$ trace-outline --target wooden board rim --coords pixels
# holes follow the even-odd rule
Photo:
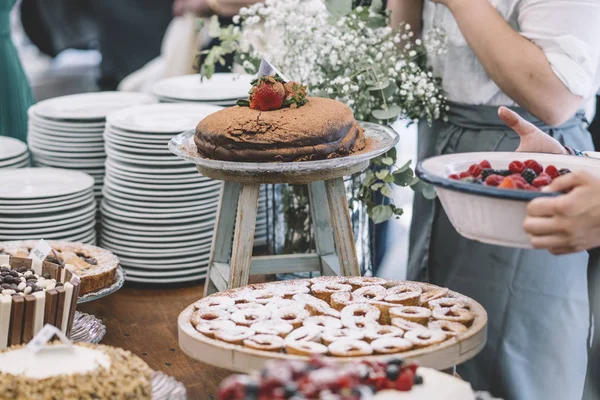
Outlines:
[[[182,311],[178,318],[178,328],[179,344],[182,350],[190,357],[208,364],[237,372],[243,372],[247,373],[262,368],[268,360],[296,360],[307,361],[310,357],[256,350],[240,345],[231,344],[218,340],[209,338],[197,331],[190,322],[190,316],[195,310],[193,303]],[[447,369],[464,362],[478,354],[483,348],[487,340],[487,312],[479,303],[468,297],[449,290],[450,295],[468,302],[476,316],[473,323],[467,332],[437,345],[390,355],[376,355],[361,357],[325,357],[329,361],[342,364],[362,360],[382,360],[397,357],[417,362],[422,366],[440,370]],[[216,294],[223,295],[227,291]],[[429,285],[424,282],[420,285]]]

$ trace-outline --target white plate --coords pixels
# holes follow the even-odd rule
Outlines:
[[[91,230],[95,230],[96,223],[92,222],[86,226],[79,227],[75,229],[72,229],[64,231],[47,233],[43,234],[19,235],[6,235],[2,232],[0,232],[0,240],[4,241],[15,240],[33,240],[42,238],[43,239],[48,239],[55,240],[62,239],[69,236],[74,236],[88,234]]]
[[[161,276],[168,277],[172,278],[185,277],[192,275],[196,275],[200,273],[207,273],[207,267],[194,268],[184,269],[176,269],[165,271],[149,271],[132,268],[127,268],[127,275],[135,277],[148,277],[157,278]]]
[[[154,202],[134,201],[122,198],[121,198],[119,193],[103,190],[103,194],[106,199],[111,202],[114,202],[116,207],[128,206],[130,208],[134,208],[138,209],[143,208],[147,208],[159,211],[168,210],[172,208],[184,208],[188,207],[197,209],[198,210],[209,209],[217,206],[216,202],[212,199],[201,201],[196,200],[189,202],[169,202],[165,203],[161,202]]]
[[[127,281],[139,283],[151,283],[162,284],[179,283],[199,281],[206,278],[206,272],[196,275],[190,275],[185,277],[179,278],[158,278],[154,279],[146,278],[141,278],[127,275],[126,280]]]
[[[105,131],[105,136],[108,136],[110,139],[124,141],[129,141],[137,143],[160,144],[167,140],[177,135],[177,133],[160,134],[152,133],[145,133],[122,130],[109,125]]]
[[[179,177],[166,175],[140,174],[133,174],[126,171],[119,170],[111,167],[107,172],[112,176],[129,183],[151,184],[153,183],[161,185],[170,184],[204,184],[208,185],[213,181],[198,174],[188,174],[184,177]]]
[[[210,204],[203,204],[199,205],[195,204],[192,206],[180,206],[179,204],[175,204],[171,207],[157,208],[152,205],[148,206],[134,206],[122,203],[118,201],[114,201],[114,197],[109,196],[105,196],[106,201],[115,207],[125,212],[134,213],[138,213],[143,212],[143,214],[149,217],[158,214],[170,212],[178,215],[185,212],[189,212],[199,214],[216,212],[217,206],[214,202]]]
[[[148,270],[161,270],[187,268],[205,268],[208,266],[209,256],[208,254],[198,257],[193,258],[189,257],[181,257],[176,259],[172,258],[153,257],[147,258],[130,258],[125,256],[117,251],[113,251],[119,258],[122,263],[120,264],[126,268],[130,266],[136,268]],[[110,251],[110,247],[102,245],[102,247],[106,248]],[[153,263],[149,263],[149,261],[153,261]]]
[[[205,222],[193,223],[186,223],[171,225],[161,225],[159,230],[155,224],[131,223],[111,217],[113,216],[103,214],[102,219],[102,224],[109,226],[114,229],[122,229],[122,233],[129,233],[139,235],[159,236],[164,235],[174,235],[196,234],[204,232],[213,232],[215,223],[214,220]]]
[[[69,221],[65,224],[61,225],[54,225],[46,227],[42,227],[36,226],[30,229],[15,229],[3,228],[1,232],[3,234],[17,236],[15,235],[34,236],[43,236],[43,234],[51,233],[72,231],[81,227],[90,227],[90,224],[96,224],[95,215],[88,215],[84,220],[74,221]],[[66,222],[68,221],[59,221],[62,222]]]
[[[157,96],[181,100],[204,101],[219,101],[246,98],[251,87],[251,82],[256,78],[251,75],[243,75],[228,73],[218,73],[213,75],[211,79],[205,79],[201,81],[199,74],[186,75],[165,79],[155,84],[152,89],[153,94]]]
[[[7,207],[13,207],[23,205],[36,205],[49,203],[68,200],[73,198],[82,197],[92,192],[92,187],[81,192],[77,192],[65,195],[43,198],[21,199],[0,199],[0,206]]]
[[[29,128],[45,130],[51,133],[56,132],[70,135],[81,134],[97,134],[103,131],[105,126],[105,121],[101,121],[90,123],[81,123],[69,121],[65,122],[64,121],[44,119],[36,115],[31,111],[29,114]]]
[[[27,145],[19,140],[14,138],[8,137],[0,137],[0,162],[16,158],[22,155],[27,152]]]
[[[195,220],[202,218],[206,219],[210,218],[216,214],[217,209],[216,204],[214,207],[201,210],[189,209],[183,209],[183,211],[175,212],[171,209],[162,209],[154,211],[141,208],[135,208],[133,211],[114,204],[107,200],[102,208],[111,216],[128,218],[133,217],[141,219],[171,220],[175,219],[188,217]]]
[[[58,226],[64,223],[71,223],[85,220],[93,218],[97,218],[94,212],[86,214],[83,214],[73,217],[66,219],[62,219],[55,221],[39,222],[41,221],[35,220],[36,221],[27,220],[20,223],[5,223],[4,219],[0,220],[0,229],[7,228],[29,228],[33,227],[40,228],[44,228],[54,226]]]
[[[81,235],[73,237],[68,237],[64,239],[64,241],[94,245],[96,245],[96,234],[95,230],[88,233]]]
[[[19,156],[6,160],[1,160],[0,163],[0,168],[4,168],[16,165],[21,165],[25,163],[29,162],[29,158],[30,156],[28,152],[25,152],[25,153]]]
[[[65,165],[65,159],[61,158],[47,157],[39,155],[34,155],[34,164],[39,166],[55,168],[63,167],[67,166],[71,169],[79,170],[86,169],[97,169],[103,167],[105,158],[90,159],[90,161],[80,161],[81,159],[69,158],[68,165]]]
[[[45,148],[54,150],[71,152],[80,151],[104,151],[104,141],[91,142],[78,142],[74,140],[67,140],[63,142],[59,142],[53,139],[35,137],[30,135],[29,140],[30,145],[34,144],[41,148]]]
[[[109,169],[119,175],[124,175],[133,178],[138,179],[165,180],[169,181],[174,180],[188,180],[207,181],[211,181],[211,179],[203,176],[197,172],[194,168],[184,168],[179,170],[179,172],[161,173],[154,169],[138,168],[130,164],[124,164],[114,160],[109,157],[106,162],[106,168]]]
[[[70,139],[81,142],[88,141],[96,141],[103,137],[105,128],[101,127],[92,129],[85,129],[69,127],[70,128],[59,128],[39,126],[30,120],[28,129],[28,133],[30,136],[41,137],[48,137],[55,138],[58,140],[66,140]]]
[[[93,195],[91,191],[80,197],[75,197],[68,199],[55,202],[42,203],[38,204],[7,205],[5,205],[0,200],[0,214],[9,213],[19,213],[20,211],[24,211],[30,213],[39,213],[48,212],[47,210],[52,208],[71,205],[76,204],[87,203]]]
[[[130,213],[126,215],[115,212],[119,210],[105,203],[103,203],[101,208],[103,217],[109,216],[114,219],[128,222],[144,224],[153,224],[160,225],[169,224],[167,225],[191,222],[211,222],[214,224],[215,221],[216,211],[210,214],[194,216],[179,217],[175,216],[160,218],[155,217],[149,218],[138,218],[136,213]],[[155,229],[161,229],[158,225]],[[165,216],[170,214],[161,214]]]
[[[103,191],[123,199],[146,202],[146,201],[166,203],[186,203],[196,201],[206,204],[207,202],[212,201],[217,202],[220,194],[220,189],[216,188],[214,192],[210,192],[203,194],[198,194],[187,196],[168,197],[168,196],[139,195],[122,192],[120,187],[116,187],[111,186],[110,182],[107,182],[103,188]],[[157,207],[161,207],[159,204]]]
[[[193,129],[204,117],[223,108],[211,105],[168,104],[155,104],[149,105],[134,107],[114,112],[107,116],[107,123],[124,130],[136,131],[144,133],[178,133],[189,129]]]
[[[106,135],[104,137],[106,142],[110,142],[118,145],[133,146],[137,149],[142,150],[140,149],[161,150],[164,148],[165,142],[164,140],[156,141],[150,141],[141,139],[139,140],[134,140],[127,138],[127,139],[104,134]]]
[[[110,113],[116,110],[137,105],[155,103],[156,99],[152,96],[140,93],[120,92],[97,92],[71,95],[54,98],[40,102],[36,104],[33,113],[41,117],[52,119],[85,120],[102,120]]]
[[[42,222],[59,221],[83,215],[94,214],[96,213],[96,203],[94,199],[90,203],[77,209],[71,210],[67,212],[58,213],[54,212],[48,213],[41,213],[33,217],[30,215],[19,215],[19,217],[7,217],[3,215],[1,218],[3,223],[19,223],[30,222],[34,217],[36,222]]]
[[[205,189],[212,190],[221,185],[219,181],[202,181],[199,176],[195,176],[196,180],[182,183],[173,182],[173,180],[166,181],[154,181],[154,184],[150,183],[140,183],[128,177],[122,178],[113,173],[110,169],[105,176],[117,185],[140,189],[163,191],[164,190],[174,191],[194,189]]]
[[[163,97],[159,97],[159,102],[167,104],[171,103],[188,104],[209,104],[224,107],[230,107],[236,105],[238,99],[219,101],[215,100],[211,101],[199,101],[187,100],[175,99],[167,97]]]
[[[42,157],[55,158],[55,157],[64,160],[81,160],[83,161],[90,158],[103,158],[107,156],[103,149],[95,152],[73,148],[57,146],[48,146],[32,141],[30,144],[30,148],[33,155],[38,158]]]
[[[94,186],[93,178],[85,173],[63,169],[43,168],[26,168],[6,171],[0,171],[0,201],[3,199],[23,199],[44,198],[60,196],[84,191]]]
[[[177,190],[170,190],[166,188],[161,190],[157,188],[149,190],[130,188],[128,184],[120,185],[118,180],[113,180],[112,176],[106,176],[105,181],[106,186],[123,193],[136,195],[139,196],[147,196],[151,198],[156,197],[167,197],[174,199],[180,196],[187,197],[205,198],[219,195],[220,187],[219,183],[206,187],[201,187],[193,189]]]
[[[180,245],[187,246],[191,243],[204,243],[207,241],[212,241],[213,236],[212,232],[206,232],[198,234],[186,234],[178,236],[142,236],[134,235],[129,231],[126,233],[120,233],[109,226],[102,226],[102,236],[115,243],[120,243],[130,241],[137,247],[152,247],[156,246],[160,248],[165,247],[175,247]]]
[[[158,156],[162,158],[166,157],[169,158],[173,155],[168,148],[168,141],[163,148],[152,149],[144,148],[137,148],[134,143],[129,143],[125,145],[117,144],[108,138],[106,141],[106,146],[110,148],[125,154],[131,155],[135,157],[141,156],[153,158]]]
[[[20,163],[15,164],[6,166],[0,167],[0,169],[5,170],[21,168],[26,168],[31,166],[29,160],[27,160]]]
[[[126,171],[134,173],[163,175],[167,175],[170,177],[174,175],[179,176],[187,176],[193,173],[198,174],[195,168],[187,164],[180,167],[160,167],[142,166],[128,162],[121,162],[112,158],[109,156],[106,161],[108,167],[109,163],[113,167],[117,168],[122,171]]]
[[[168,167],[179,166],[184,166],[186,165],[185,161],[171,155],[166,154],[162,155],[152,155],[146,156],[123,152],[116,150],[107,142],[105,147],[106,149],[106,154],[115,160],[135,164],[154,166],[164,166]]]
[[[191,246],[179,248],[158,248],[150,249],[132,246],[128,243],[124,244],[116,244],[103,235],[101,241],[103,245],[111,247],[111,250],[123,253],[131,257],[158,257],[160,258],[164,257],[189,256],[195,254],[207,254],[210,252],[211,242],[205,243],[198,243]]]

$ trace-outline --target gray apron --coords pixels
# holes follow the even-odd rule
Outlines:
[[[590,306],[592,311],[590,318],[593,322],[594,327],[588,359],[588,366],[583,400],[600,400],[600,248],[589,251],[588,280],[588,286]]]
[[[489,318],[487,345],[477,357],[459,366],[458,373],[478,390],[486,390],[506,400],[581,400],[586,372],[589,316],[586,270],[589,255],[585,252],[557,257],[545,251],[526,250],[488,245],[466,239],[455,231],[438,201],[429,201],[417,195],[414,203],[408,271],[409,279],[424,280],[450,288],[475,299],[485,307]],[[424,123],[419,126],[418,160],[442,154],[483,151],[515,151],[519,144],[519,137],[502,122],[497,114],[497,107],[451,104],[448,122],[435,122],[431,127]],[[523,110],[515,108],[516,112],[567,146],[583,150],[593,149],[591,137],[584,127],[584,117],[581,113],[560,127],[551,128]]]

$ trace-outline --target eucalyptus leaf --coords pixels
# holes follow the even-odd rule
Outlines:
[[[399,186],[404,186],[402,187],[408,186],[413,182],[414,176],[412,171],[410,168],[401,173],[394,173],[394,183]]]
[[[383,179],[384,181],[384,182],[389,184],[394,183],[394,179],[395,179],[393,175],[394,174],[389,174]]]
[[[390,187],[389,185],[386,185],[382,187],[380,191],[382,195],[389,198],[393,198],[393,191]]]
[[[333,17],[338,18],[348,15],[352,12],[352,0],[325,0],[326,7],[329,12]]]
[[[382,170],[375,172],[375,176],[379,179],[382,180],[386,179],[384,178],[390,174],[390,173],[387,169],[383,169],[385,170]]]
[[[384,5],[383,0],[372,0],[370,8],[372,12],[379,13],[384,9]]]
[[[387,24],[387,20],[385,16],[381,15],[372,15],[368,17],[367,26],[370,28],[378,28],[385,27]]]
[[[221,33],[221,29],[219,21],[217,16],[215,15],[213,16],[212,16],[209,22],[208,29],[208,34],[210,38],[217,38],[219,37]]]
[[[376,178],[374,173],[371,169],[367,170],[363,178],[363,180],[362,184],[365,186],[369,186],[374,182]]]
[[[394,162],[393,158],[389,157],[383,157],[381,160],[381,162],[385,165],[390,166],[394,164]]]
[[[385,81],[384,81],[372,86],[368,87],[367,90],[372,91],[380,91],[385,89],[390,85],[391,81],[389,80]]]
[[[394,147],[393,147],[383,156],[392,158],[394,162],[395,163],[397,159],[397,149]]]
[[[398,105],[394,104],[390,105],[389,105],[387,109],[376,109],[372,111],[372,115],[377,119],[382,120],[386,120],[391,119],[396,117],[401,113],[401,109]]]
[[[384,183],[376,183],[370,186],[371,190],[376,191],[380,190],[383,186],[384,188]]]
[[[374,207],[371,211],[371,218],[375,224],[382,223],[390,219],[393,215],[393,207],[390,205],[379,205]]]
[[[400,216],[404,214],[404,210],[402,208],[394,207],[394,210],[393,211],[396,216]]]

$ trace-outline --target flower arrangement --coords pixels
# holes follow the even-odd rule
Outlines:
[[[266,0],[241,10],[234,20],[236,24],[222,29],[215,18],[209,22],[209,35],[220,39],[221,45],[204,52],[200,71],[202,76],[211,77],[216,63],[224,64],[224,55],[235,53],[236,64],[252,75],[257,72],[262,58],[267,59],[285,73],[288,78],[308,85],[309,95],[333,98],[349,105],[357,119],[390,124],[400,117],[416,121],[423,118],[430,122],[444,117],[448,107],[440,82],[426,67],[426,47],[419,39],[415,40],[408,24],[393,29],[388,26],[389,18],[381,0],[373,0],[369,6],[354,5],[352,0]],[[411,187],[429,198],[435,197],[435,192],[415,177],[409,162],[401,167],[396,167],[396,153],[394,149],[372,162],[372,168],[365,173],[357,200],[366,204],[368,214],[376,224],[394,216],[399,217],[403,211],[394,205],[392,184]],[[376,203],[376,194],[380,194],[383,201]]]

